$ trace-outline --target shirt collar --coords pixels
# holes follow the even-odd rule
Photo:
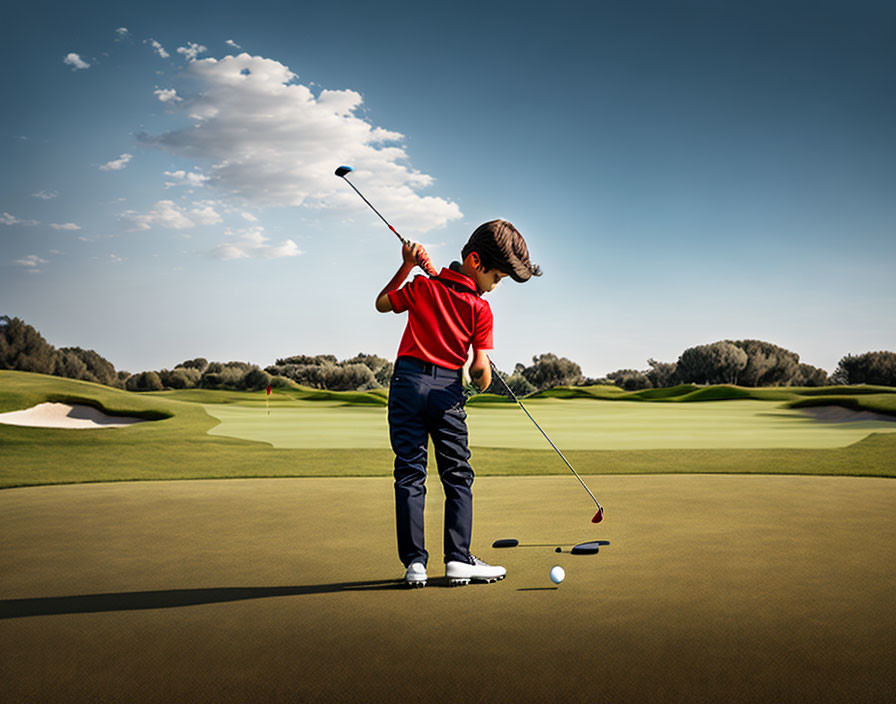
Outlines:
[[[460,272],[447,267],[443,267],[437,278],[454,283],[469,290],[472,293],[479,295],[478,289],[474,280],[470,277]]]

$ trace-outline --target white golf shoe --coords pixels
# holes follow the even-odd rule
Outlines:
[[[469,562],[449,561],[446,565],[446,576],[451,586],[459,586],[469,584],[471,580],[489,583],[504,579],[506,575],[506,569],[502,566],[492,566],[471,554]]]
[[[419,562],[413,562],[407,569],[405,576],[405,582],[408,587],[417,588],[426,587],[427,579],[426,569],[423,563]]]

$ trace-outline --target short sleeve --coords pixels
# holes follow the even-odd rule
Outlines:
[[[475,350],[488,350],[494,348],[493,339],[493,316],[488,302],[482,301],[482,305],[477,309],[474,324],[474,329],[472,341],[472,348]]]
[[[393,312],[398,313],[404,312],[414,305],[416,301],[417,285],[420,276],[416,276],[413,280],[407,283],[402,287],[396,290],[388,292],[387,295],[392,307]]]

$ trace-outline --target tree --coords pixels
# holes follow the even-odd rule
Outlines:
[[[650,369],[645,372],[648,379],[654,388],[666,388],[674,385],[677,367],[677,363],[669,363],[659,362],[651,358],[648,362]]]
[[[85,350],[78,347],[67,347],[58,349],[57,355],[62,354],[76,358],[82,362],[84,369],[80,375],[64,374],[57,374],[63,376],[113,386],[117,385],[117,374],[113,364],[93,350]]]
[[[360,353],[357,356],[344,360],[338,364],[340,365],[363,364],[366,366],[375,374],[382,368],[390,364],[389,360],[375,355]]]
[[[896,353],[889,351],[877,351],[856,355],[846,355],[840,361],[837,368],[832,376],[832,382],[839,384],[864,384],[896,386]]]
[[[204,358],[200,357],[192,360],[185,361],[175,367],[176,368],[180,367],[198,370],[200,374],[204,373],[208,366],[208,361]]]
[[[128,378],[126,384],[127,391],[160,391],[164,388],[158,373],[154,371],[144,371]]]
[[[199,381],[199,386],[203,388],[216,389],[243,389],[243,378],[256,366],[246,362],[231,361],[226,363],[214,362],[209,364]]]
[[[530,384],[538,390],[542,390],[556,386],[577,384],[583,377],[581,369],[579,365],[564,357],[558,357],[550,352],[532,358],[533,364],[520,372]]]
[[[276,360],[276,365],[288,365],[292,364],[301,365],[312,365],[337,364],[337,358],[333,355],[319,355],[315,356],[299,355]]]
[[[748,355],[741,349],[728,341],[720,341],[707,345],[703,345],[686,349],[680,357],[677,363],[677,374],[681,382],[686,383],[709,384],[738,384],[738,375],[747,365]]]
[[[322,367],[324,371],[324,388],[341,391],[376,388],[376,381],[373,373],[366,364],[345,364],[341,366],[329,365]]]
[[[265,371],[274,376],[284,376],[292,380],[298,384],[315,388],[324,388],[325,371],[323,365],[286,363],[274,365],[265,368]]]
[[[88,372],[86,364],[81,360],[79,356],[69,349],[59,349],[54,356],[54,367],[52,371],[52,375],[68,378],[86,380],[88,379]]]
[[[387,364],[378,369],[375,373],[375,378],[380,387],[389,387],[394,370],[394,366],[392,362],[387,362]]]
[[[241,381],[241,387],[246,390],[260,390],[265,389],[271,384],[272,376],[257,366],[253,366],[243,377]]]
[[[56,366],[56,349],[44,339],[37,330],[17,317],[1,316],[0,321],[0,368],[48,374],[53,374]]]
[[[615,385],[627,391],[632,391],[650,388],[653,386],[647,374],[643,372],[631,369],[623,369],[608,374],[607,377],[613,381]]]
[[[523,397],[535,392],[536,388],[521,374],[515,373],[509,376],[506,380],[508,386],[518,398]]]
[[[828,383],[828,375],[825,370],[808,364],[800,363],[797,375],[792,382],[794,386],[814,387],[823,386]]]
[[[746,340],[732,341],[727,341],[743,350],[747,355],[747,364],[739,376],[738,383],[743,386],[777,386],[792,385],[799,375],[799,355],[771,343],[758,340]]]
[[[179,366],[172,370],[163,369],[158,373],[161,381],[165,388],[182,389],[192,388],[198,385],[201,375],[198,367],[189,367]]]

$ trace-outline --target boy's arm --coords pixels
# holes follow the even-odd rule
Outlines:
[[[481,392],[486,391],[491,384],[492,375],[490,362],[488,357],[487,350],[475,350],[473,361],[470,367],[470,374],[471,378]]]
[[[387,312],[392,311],[392,305],[388,297],[388,293],[399,288],[414,267],[418,262],[418,256],[427,254],[420,244],[415,243],[410,247],[402,245],[402,253],[403,263],[399,269],[390,281],[377,296],[375,304],[377,311],[382,312]]]
[[[413,264],[410,265],[404,262],[395,275],[379,294],[375,302],[376,310],[383,313],[392,311],[392,305],[388,297],[388,293],[398,289],[413,268]]]

